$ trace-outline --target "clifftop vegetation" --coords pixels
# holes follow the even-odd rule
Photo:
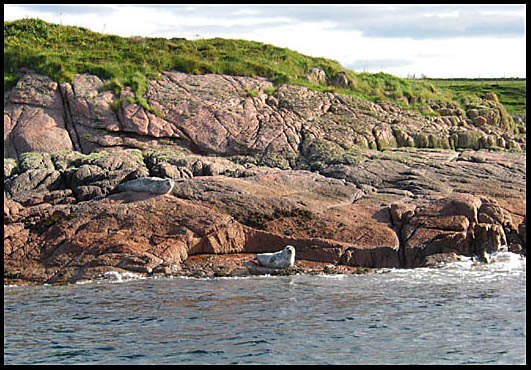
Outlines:
[[[462,96],[473,95],[483,96],[489,92],[494,93],[498,96],[500,102],[502,103],[509,113],[514,114],[526,115],[526,79],[516,78],[479,79],[457,79],[428,79],[428,81],[438,88],[445,89],[449,89]]]
[[[252,41],[219,38],[209,39],[187,40],[183,38],[122,37],[94,32],[84,28],[53,24],[37,19],[24,19],[4,23],[4,90],[16,85],[20,68],[25,67],[46,75],[59,82],[71,81],[76,73],[94,74],[107,81],[106,88],[118,91],[127,85],[135,91],[139,104],[148,107],[142,96],[149,79],[158,78],[161,71],[174,70],[194,74],[210,73],[268,78],[278,86],[285,83],[296,84],[323,91],[332,91],[357,96],[374,101],[389,100],[403,103],[407,100],[412,108],[420,108],[423,102],[432,101],[452,102],[460,107],[475,98],[477,91],[456,89],[430,81],[422,81],[403,79],[384,73],[359,73],[343,68],[338,62],[328,59],[307,56],[292,50]],[[323,70],[327,77],[325,81],[310,81],[305,77],[313,66]],[[346,77],[347,84],[337,84],[338,75]]]

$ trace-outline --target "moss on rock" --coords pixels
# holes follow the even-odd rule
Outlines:
[[[49,153],[33,152],[27,152],[20,154],[19,163],[19,167],[21,172],[23,172],[34,169],[55,169],[54,165],[52,161]]]

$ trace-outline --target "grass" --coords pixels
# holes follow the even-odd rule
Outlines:
[[[65,26],[48,23],[38,19],[28,18],[4,23],[4,91],[12,87],[17,83],[19,68],[25,67],[46,75],[58,82],[72,82],[75,74],[86,73],[97,75],[105,81],[104,88],[118,93],[126,86],[130,86],[135,93],[135,102],[156,114],[143,97],[149,79],[158,79],[162,71],[175,70],[193,74],[210,73],[269,78],[276,86],[265,93],[274,93],[279,86],[286,83],[302,85],[319,91],[328,91],[351,95],[374,101],[399,101],[404,97],[408,98],[415,97],[421,100],[456,101],[462,105],[462,101],[467,95],[477,93],[465,87],[461,89],[433,80],[426,81],[402,79],[385,73],[359,73],[343,68],[337,61],[307,56],[292,50],[258,42],[242,40],[217,38],[209,39],[187,40],[183,38],[125,37],[94,32],[82,27]],[[345,73],[350,83],[348,87],[340,88],[332,83],[324,84],[313,83],[305,79],[306,72],[313,67],[318,67],[325,71],[331,82],[340,73]],[[519,87],[515,92],[506,88],[501,100],[521,112],[522,91]],[[249,96],[255,96],[257,92],[249,91]]]
[[[72,81],[75,73],[90,73],[112,82],[116,88],[125,85],[133,86],[135,91],[141,90],[144,84],[143,77],[157,78],[160,72],[167,70],[176,70],[194,74],[214,73],[255,77],[260,76],[266,77],[278,84],[287,83],[302,77],[309,68],[318,66],[333,76],[344,69],[337,62],[322,58],[307,57],[291,50],[257,42],[216,38],[208,40],[197,40],[131,37],[123,37],[93,32],[84,28],[51,24],[38,19],[23,19],[11,22],[4,22],[4,88],[10,88],[17,81],[16,72],[21,67],[28,67],[45,74],[58,81]]]
[[[510,114],[526,114],[526,79],[429,79],[427,81],[440,88],[454,91],[457,96],[464,95],[470,95],[474,94],[478,96],[482,96],[491,91],[497,95],[499,100],[505,107]]]

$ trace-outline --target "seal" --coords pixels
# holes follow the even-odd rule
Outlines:
[[[141,192],[145,192],[157,194],[166,194],[172,191],[175,184],[174,180],[170,178],[147,177],[143,177],[120,184],[116,187],[116,191],[121,192],[128,191]]]
[[[293,266],[295,261],[295,247],[288,245],[282,250],[278,252],[274,253],[269,253],[257,254],[256,258],[261,265],[267,267],[281,269],[287,268]]]

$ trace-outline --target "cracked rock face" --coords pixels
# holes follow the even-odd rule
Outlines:
[[[16,88],[11,93],[5,103],[4,112],[4,157],[16,157],[25,152],[50,152],[64,149],[69,150],[74,149],[72,142],[66,128],[62,99],[57,84],[47,77],[27,74],[18,83]]]
[[[26,74],[9,94],[4,114],[4,155],[14,158],[26,151],[49,151],[72,148],[87,154],[95,150],[112,147],[145,149],[159,145],[162,137],[171,145],[185,144],[198,154],[222,155],[255,155],[265,163],[276,163],[282,168],[292,168],[306,160],[315,146],[321,146],[324,152],[331,151],[348,152],[358,147],[381,150],[396,147],[445,148],[469,148],[474,149],[494,147],[525,149],[525,136],[510,133],[507,129],[507,116],[495,101],[487,100],[480,109],[469,109],[471,118],[456,107],[434,106],[443,115],[429,118],[388,102],[376,104],[350,96],[316,91],[300,86],[284,85],[271,94],[272,83],[266,79],[209,74],[205,75],[190,75],[172,71],[163,73],[161,80],[152,80],[147,86],[145,98],[154,111],[149,111],[133,102],[134,94],[126,87],[117,97],[113,92],[102,90],[104,83],[100,78],[88,74],[76,75],[72,84],[63,83],[59,86],[44,75]],[[484,122],[477,124],[476,117],[481,117]]]
[[[496,198],[493,185],[477,191],[477,195],[421,189],[411,192],[399,191],[403,182],[395,181],[373,188],[327,177],[306,171],[271,170],[249,177],[201,176],[178,180],[170,194],[161,195],[138,192],[124,192],[79,203],[69,190],[22,192],[12,199],[4,198],[4,271],[11,280],[27,282],[68,282],[95,278],[107,271],[130,271],[143,274],[187,274],[208,275],[215,266],[194,267],[189,257],[203,254],[266,253],[277,251],[290,244],[295,248],[298,260],[347,266],[378,267],[414,267],[434,264],[438,260],[445,261],[453,255],[472,255],[484,249],[492,251],[509,242],[509,235],[525,235],[525,199],[519,193],[526,186],[507,188],[503,198]],[[232,266],[234,274],[256,273],[256,267],[242,265]],[[430,173],[430,168],[417,165],[402,175],[408,177],[412,173]],[[378,174],[384,179],[400,175],[387,172]],[[500,163],[507,163],[502,153],[497,153]],[[494,175],[489,181],[498,181]]]
[[[348,96],[313,91],[303,87],[283,85],[270,95],[272,84],[264,79],[211,75],[198,76],[169,71],[148,85],[145,98],[157,115],[126,99],[133,93],[125,88],[119,96],[101,89],[104,82],[92,75],[78,75],[72,83],[57,84],[45,77],[28,74],[5,97],[4,122],[4,200],[4,278],[17,283],[57,283],[91,279],[110,271],[128,271],[148,275],[156,274],[205,276],[230,274],[252,274],[261,272],[251,262],[252,254],[276,252],[288,245],[295,247],[298,268],[308,263],[331,264],[340,269],[435,266],[438,262],[495,250],[505,244],[524,255],[526,248],[526,154],[503,151],[477,151],[480,140],[473,135],[483,133],[483,144],[516,141],[525,149],[525,136],[512,136],[486,121],[477,127],[469,116],[490,118],[488,111],[465,113],[448,106],[436,107],[446,115],[430,118],[389,103],[376,104]],[[120,184],[145,177],[170,178],[175,183],[168,194],[120,191]],[[429,148],[450,142],[469,148],[459,151]],[[209,254],[218,265],[207,262]],[[493,124],[500,117],[492,115]]]

